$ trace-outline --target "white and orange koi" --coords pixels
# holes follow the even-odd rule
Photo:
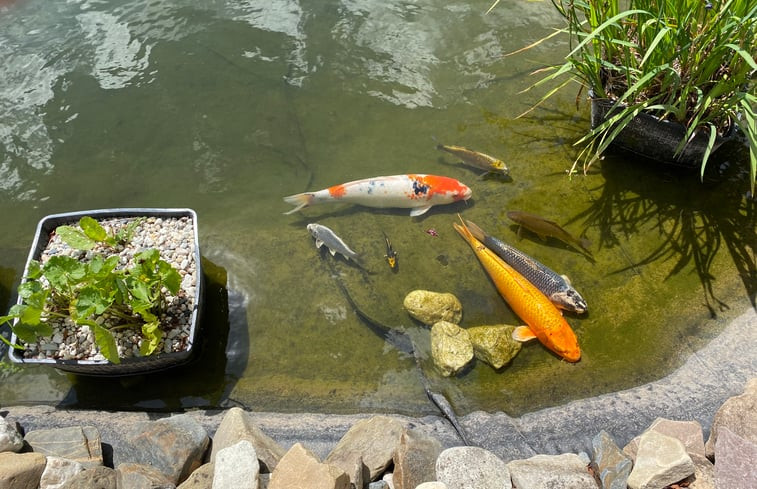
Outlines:
[[[331,187],[314,192],[308,192],[284,197],[285,202],[297,206],[292,210],[284,214],[290,214],[310,205],[332,202],[343,202],[377,208],[411,208],[410,216],[420,216],[429,210],[432,206],[468,200],[472,194],[471,189],[459,181],[449,177],[421,174],[408,174],[406,175],[382,176],[353,181]]]

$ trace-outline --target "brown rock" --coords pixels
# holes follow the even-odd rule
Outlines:
[[[176,489],[212,489],[212,484],[214,472],[214,463],[210,462],[201,466],[190,474],[190,476],[182,483]]]
[[[233,407],[226,413],[213,438],[211,461],[215,460],[215,456],[219,450],[232,446],[243,440],[249,441],[253,446],[261,465],[261,472],[272,472],[278,462],[285,453],[283,448],[259,429],[255,424],[252,415],[237,407]]]
[[[686,449],[687,453],[703,456],[705,455],[703,434],[701,425],[696,421],[676,421],[663,418],[657,418],[650,426],[647,431],[651,430],[661,434],[675,438],[682,442]],[[635,460],[640,435],[629,442],[623,450],[626,455]]]
[[[395,419],[385,416],[375,416],[368,419],[359,421],[351,427],[325,459],[327,463],[332,464],[351,475],[357,461],[360,457],[369,474],[367,478],[370,482],[383,473],[392,461],[393,455],[403,429],[403,425]]]
[[[23,489],[37,489],[46,464],[46,457],[38,453],[28,453],[2,452],[0,455],[0,488]]]
[[[102,466],[98,466],[93,468],[87,469],[77,474],[66,482],[66,483],[58,489],[117,489],[117,478],[116,471],[111,468]]]
[[[319,462],[316,456],[297,442],[281,459],[272,475],[267,489],[350,489],[350,480],[347,474],[333,465]]]
[[[32,448],[36,452],[49,456],[53,456],[79,462],[86,468],[90,468],[103,465],[101,441],[99,432],[97,428],[90,426],[82,427],[74,426],[71,427],[35,430],[27,433],[24,439]]]
[[[715,480],[717,488],[740,489],[753,489],[757,483],[757,444],[735,434],[725,427],[721,426],[715,449]]]
[[[175,485],[163,474],[154,468],[139,464],[129,463],[125,463],[118,466],[116,470],[116,484],[119,489],[175,489]]]
[[[395,489],[414,489],[423,482],[436,481],[435,464],[437,459],[442,450],[442,444],[436,439],[415,430],[404,429],[398,446],[393,457],[394,463],[393,480]]]
[[[733,433],[753,443],[757,443],[757,377],[747,383],[744,393],[726,400],[716,413],[711,426],[710,435],[705,445],[706,456],[713,461],[715,454],[715,447],[720,427],[726,427]]]

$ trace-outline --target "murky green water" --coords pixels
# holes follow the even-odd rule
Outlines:
[[[335,2],[257,1],[62,1],[20,0],[0,9],[0,196],[4,231],[0,236],[0,303],[11,305],[37,221],[49,213],[109,207],[191,207],[198,212],[208,283],[202,354],[194,364],[163,374],[118,380],[98,380],[62,374],[53,369],[0,365],[0,404],[43,402],[68,406],[131,409],[173,409],[241,404],[257,410],[349,412],[353,411],[434,412],[423,391],[415,362],[393,335],[388,341],[359,316],[336,283],[337,274],[362,314],[412,337],[422,357],[421,368],[435,390],[446,393],[458,411],[501,410],[514,414],[643,383],[663,376],[718,333],[727,319],[746,308],[755,297],[755,206],[743,198],[747,180],[737,170],[701,185],[695,176],[652,168],[627,155],[610,156],[585,177],[566,178],[575,153],[570,144],[588,127],[587,106],[576,112],[572,90],[524,119],[516,119],[537,97],[518,93],[532,81],[527,72],[560,56],[554,46],[507,58],[501,56],[549,32],[558,22],[548,1],[512,2],[484,16],[490,2],[383,2],[364,0]],[[454,292],[464,304],[464,326],[518,322],[451,225],[457,212],[569,276],[589,302],[589,315],[568,317],[585,353],[577,365],[561,362],[537,343],[527,345],[511,365],[498,372],[479,362],[454,379],[440,378],[428,357],[429,330],[413,322],[400,307],[405,294],[416,288]],[[435,208],[422,218],[410,218],[406,212],[324,204],[287,217],[283,196],[364,177],[417,172],[443,174],[462,180],[474,190],[471,202]],[[504,212],[514,208],[542,214],[593,240],[593,260],[559,243],[517,237]],[[485,179],[436,150],[434,140],[476,148],[504,159],[512,169],[512,181]],[[332,228],[365,257],[366,271],[317,251],[304,225],[316,221]],[[383,231],[400,253],[400,271],[395,274],[385,265]],[[726,163],[744,155],[736,149],[724,148]]]

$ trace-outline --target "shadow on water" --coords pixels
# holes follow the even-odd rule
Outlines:
[[[725,301],[717,296],[713,285],[716,278],[711,271],[714,258],[723,245],[727,248],[752,306],[756,308],[757,282],[757,265],[755,259],[757,244],[757,201],[745,197],[748,180],[742,171],[738,172],[732,169],[732,161],[747,161],[741,147],[722,147],[715,160],[710,162],[703,183],[688,170],[670,166],[661,172],[659,164],[623,153],[618,155],[639,163],[632,167],[625,162],[614,161],[611,153],[602,164],[601,171],[605,180],[602,186],[591,191],[600,193],[589,208],[576,217],[600,229],[599,247],[623,247],[623,243],[628,237],[651,227],[663,238],[658,245],[639,259],[632,259],[627,253],[628,265],[609,273],[616,274],[628,271],[640,272],[642,266],[658,261],[671,261],[673,265],[665,279],[681,272],[692,263],[701,284],[704,302],[712,318],[729,308]]]
[[[118,379],[70,375],[71,389],[58,405],[62,407],[77,408],[81,407],[105,409],[136,409],[150,411],[158,411],[225,406],[234,403],[228,396],[247,365],[249,349],[249,336],[246,328],[232,328],[232,325],[246,325],[246,319],[237,317],[245,314],[244,300],[234,292],[227,289],[226,270],[203,258],[205,300],[197,353],[188,364],[154,374],[126,377]],[[120,382],[120,389],[113,389],[113,382]],[[109,392],[106,399],[103,392]]]

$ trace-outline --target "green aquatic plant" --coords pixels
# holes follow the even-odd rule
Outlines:
[[[105,358],[114,363],[120,363],[113,331],[128,328],[139,328],[142,336],[140,354],[149,355],[155,352],[162,338],[159,316],[164,307],[165,290],[176,295],[182,282],[179,272],[167,262],[161,259],[157,249],[148,249],[135,254],[130,268],[119,268],[120,257],[113,248],[127,242],[139,222],[133,221],[118,234],[110,234],[92,217],[83,217],[79,222],[79,227],[59,226],[55,231],[69,246],[82,251],[91,250],[99,243],[105,245],[103,252],[93,252],[86,262],[70,256],[53,255],[43,264],[35,260],[30,261],[25,279],[18,287],[18,294],[22,301],[11,308],[8,315],[0,317],[0,324],[8,323],[15,334],[23,343],[34,343],[41,337],[47,337],[53,334],[52,320],[60,321],[68,319],[80,326],[88,326],[91,330],[98,348]],[[0,335],[5,343],[15,348],[23,349],[22,345],[14,345]]]
[[[556,36],[567,37],[569,44],[564,62],[537,71],[546,74],[528,89],[544,86],[550,87],[532,109],[545,101],[562,88],[576,82],[580,83],[579,96],[584,89],[592,90],[595,98],[609,99],[613,104],[608,118],[575,143],[583,147],[570,172],[574,173],[580,160],[585,170],[598,159],[623,129],[640,113],[647,113],[663,120],[676,121],[685,127],[685,135],[676,150],[680,154],[687,143],[701,133],[708,142],[700,166],[701,176],[718,137],[729,135],[736,128],[744,135],[749,146],[750,187],[753,195],[757,176],[757,128],[755,124],[755,109],[757,105],[755,47],[757,43],[757,4],[752,0],[550,0],[566,21],[567,26],[512,54],[532,48]]]

